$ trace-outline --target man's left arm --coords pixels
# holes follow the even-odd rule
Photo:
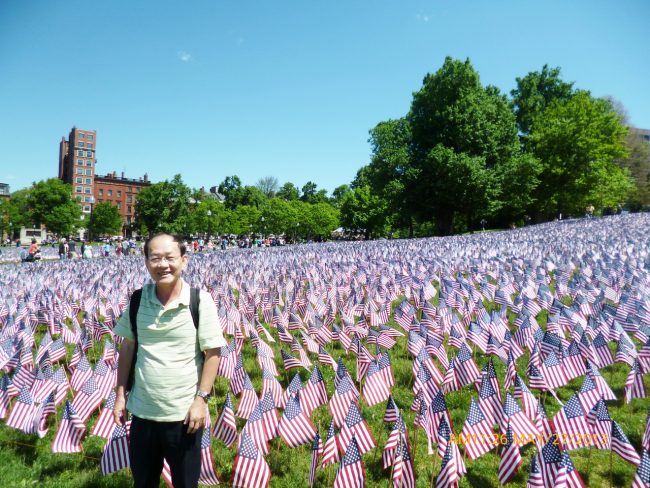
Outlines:
[[[205,351],[205,356],[203,368],[199,384],[199,391],[211,393],[216,378],[220,360],[220,348],[213,348]],[[194,400],[186,416],[184,423],[188,425],[188,433],[195,433],[200,427],[205,427],[208,413],[207,404],[205,399],[197,395]]]

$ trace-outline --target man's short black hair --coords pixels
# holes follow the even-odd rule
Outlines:
[[[179,247],[181,256],[184,256],[186,253],[186,247],[181,237],[177,235],[161,232],[150,237],[145,241],[143,250],[144,250],[145,259],[149,257],[149,243],[154,239],[161,236],[168,236],[172,238],[173,242],[177,243]]]

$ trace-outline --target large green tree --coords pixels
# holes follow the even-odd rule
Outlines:
[[[357,232],[362,232],[367,239],[383,235],[386,230],[387,224],[386,200],[373,193],[369,186],[365,185],[363,186],[356,186],[353,191],[345,195],[341,208],[340,220],[342,225],[350,231]]]
[[[566,101],[555,100],[538,117],[528,137],[532,153],[541,161],[542,169],[539,185],[535,191],[538,209],[544,218],[551,218],[560,214],[582,215],[590,204],[597,208],[614,207],[625,202],[633,184],[627,171],[614,163],[627,156],[625,141],[627,130],[609,101],[595,98],[585,91],[579,91]]]
[[[519,130],[524,135],[528,134],[534,126],[536,120],[544,111],[547,106],[556,101],[565,102],[573,95],[573,84],[563,81],[560,77],[560,67],[550,68],[545,64],[541,71],[530,72],[524,77],[516,78],[517,88],[511,91],[513,109],[515,113]]]
[[[422,88],[414,94],[410,112],[407,117],[411,131],[411,172],[406,190],[417,201],[410,210],[422,221],[434,220],[439,234],[445,235],[453,232],[456,218],[469,226],[475,225],[481,217],[498,213],[505,205],[509,196],[503,193],[500,183],[511,172],[526,174],[518,169],[520,150],[515,119],[507,99],[494,87],[481,85],[479,76],[469,61],[462,62],[448,57],[438,71],[425,77]]]
[[[277,197],[288,201],[298,200],[300,196],[300,191],[294,184],[290,182],[286,182],[280,188],[276,194]]]
[[[138,195],[135,206],[136,216],[136,225],[142,227],[150,235],[161,231],[180,234],[186,232],[191,225],[190,214],[190,203],[191,189],[183,182],[180,174],[175,176],[171,181],[167,180],[154,184],[141,190]]]
[[[73,199],[71,185],[63,183],[59,178],[52,178],[34,184],[30,190],[27,198],[30,220],[35,225],[44,225],[50,232],[60,235],[68,235],[73,233],[80,225],[81,210],[77,201]]]
[[[91,214],[88,225],[90,231],[93,236],[121,234],[122,220],[118,208],[109,202],[102,202],[95,205]]]

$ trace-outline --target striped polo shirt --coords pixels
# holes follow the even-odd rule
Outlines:
[[[216,306],[210,294],[204,291],[200,291],[199,322],[198,335],[190,311],[190,286],[183,280],[180,296],[164,307],[157,298],[154,284],[144,285],[137,317],[138,337],[138,346],[133,387],[128,397],[127,408],[132,414],[142,418],[157,421],[183,421],[195,397],[201,372],[203,350],[222,347],[226,345],[218,319]],[[116,335],[133,340],[128,306],[113,331]]]

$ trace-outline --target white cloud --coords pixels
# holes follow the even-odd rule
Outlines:
[[[192,55],[189,53],[185,51],[179,51],[177,55],[179,60],[186,63],[190,62],[192,59]]]

